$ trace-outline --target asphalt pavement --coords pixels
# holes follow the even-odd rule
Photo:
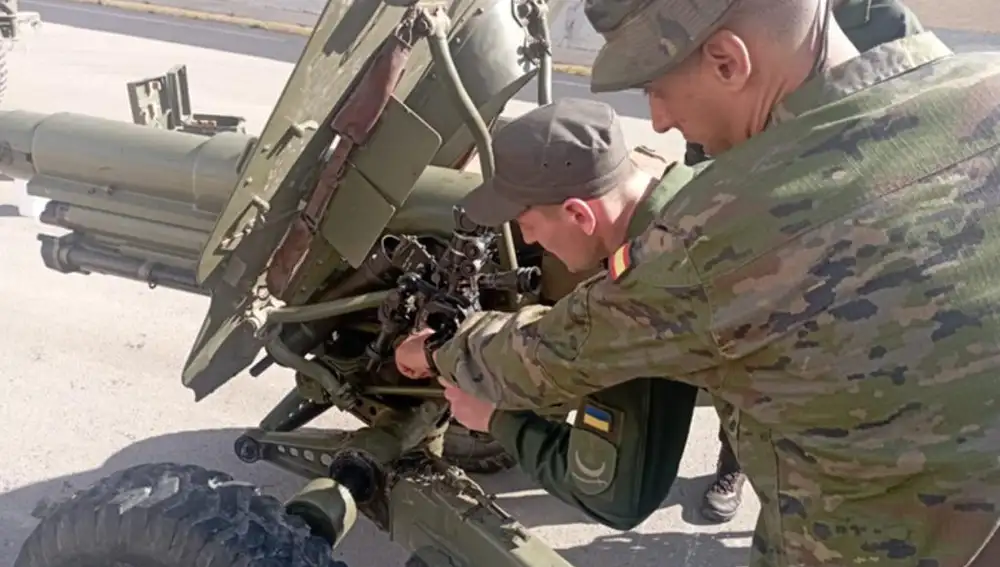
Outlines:
[[[37,11],[41,14],[43,21],[80,28],[158,40],[252,56],[288,63],[296,63],[307,38],[295,35],[197,20],[135,12],[104,6],[53,0],[22,0],[20,4],[23,10]],[[644,97],[639,92],[631,92],[596,95],[590,93],[588,78],[558,73],[553,74],[552,98],[577,97],[597,99],[612,105],[621,115],[648,120],[648,111]],[[537,83],[533,80],[514,98],[531,104],[537,101]],[[244,82],[252,89],[253,80],[248,77]],[[197,86],[192,86],[193,96],[197,96]]]

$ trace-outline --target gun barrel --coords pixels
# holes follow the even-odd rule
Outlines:
[[[238,180],[239,166],[253,148],[255,138],[245,134],[223,132],[211,137],[156,128],[66,112],[50,114],[14,110],[0,112],[0,172],[16,178],[31,179],[36,177],[86,185],[107,192],[123,190],[154,198],[186,203],[199,210],[217,214],[226,203]]]

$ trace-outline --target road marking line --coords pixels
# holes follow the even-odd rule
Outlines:
[[[66,2],[116,8],[122,10],[138,12],[196,20],[207,21],[308,37],[312,34],[312,27],[295,24],[251,18],[198,10],[159,5],[129,0],[65,0]],[[573,64],[553,63],[553,71],[578,76],[589,76],[591,71],[589,66]],[[34,0],[43,5],[39,0]]]
[[[281,42],[281,39],[262,34],[232,29],[228,29],[217,27],[199,26],[196,22],[209,20],[194,20],[190,18],[184,18],[180,21],[174,21],[129,14],[114,14],[113,17],[125,20],[147,22],[153,24],[196,29],[229,35],[252,38],[256,40],[262,39],[274,42]],[[81,6],[73,6],[72,3],[76,3],[96,6],[101,5],[111,7],[107,2],[88,0],[64,0],[60,2],[50,2],[43,0],[33,0],[28,4],[88,14],[97,13],[93,9]],[[225,22],[212,22],[216,24]],[[149,13],[154,12],[143,10]]]

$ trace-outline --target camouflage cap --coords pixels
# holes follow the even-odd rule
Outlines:
[[[591,91],[595,93],[618,91],[643,87],[651,81],[669,71],[688,56],[718,28],[727,13],[739,0],[585,0],[585,14],[594,29],[606,39],[594,63],[591,78]]]

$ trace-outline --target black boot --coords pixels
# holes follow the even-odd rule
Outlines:
[[[716,523],[726,523],[734,517],[742,502],[742,490],[746,479],[727,441],[723,440],[718,462],[715,481],[708,489],[703,497],[701,513],[706,520]]]

